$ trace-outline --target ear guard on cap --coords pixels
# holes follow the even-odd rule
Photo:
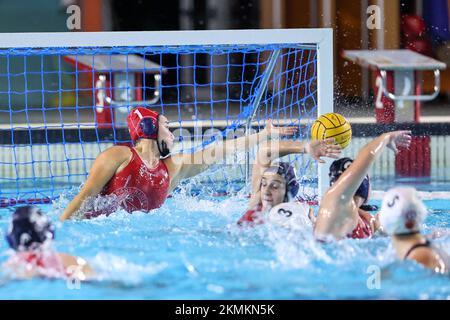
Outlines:
[[[131,111],[127,118],[127,122],[130,135],[132,140],[135,141],[142,138],[157,140],[158,132],[158,125],[159,113],[156,112],[143,107],[137,107]]]
[[[351,158],[345,157],[340,159],[339,159],[332,162],[329,169],[329,175],[330,185],[334,184],[345,170],[350,166],[353,161]]]
[[[333,185],[339,178],[342,174],[353,162],[351,158],[346,157],[334,161],[331,165],[329,171],[330,185]],[[369,197],[370,187],[370,180],[368,174],[360,184],[360,185],[354,195],[364,198],[366,203]]]
[[[140,121],[140,127],[145,136],[152,136],[156,134],[157,132],[157,125],[155,124],[155,120],[152,118],[145,118]]]

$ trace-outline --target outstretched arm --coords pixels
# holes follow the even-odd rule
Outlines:
[[[86,198],[98,195],[106,184],[111,178],[119,167],[129,156],[129,154],[120,149],[125,147],[117,146],[106,150],[99,155],[94,162],[91,168],[90,173],[84,185],[78,194],[73,199],[66,208],[60,218],[61,221],[71,218],[74,213],[78,211]]]
[[[352,164],[347,168],[333,185],[322,197],[314,231],[315,236],[320,238],[328,236],[333,236],[337,238],[343,237],[353,230],[358,222],[358,213],[353,201],[353,197],[370,168],[372,164],[387,147],[397,152],[397,146],[408,147],[411,140],[410,131],[396,131],[383,134],[370,142],[363,147]],[[370,216],[366,218],[370,221],[373,229],[376,230],[376,219]]]
[[[411,140],[411,131],[393,131],[395,132],[384,133],[364,146],[358,154],[354,161],[332,186],[327,193],[338,194],[340,200],[346,202],[353,198],[353,196],[367,174],[373,163],[387,147],[391,149],[396,153],[398,152],[397,147],[409,147]]]
[[[173,156],[168,162],[168,165],[175,169],[171,170],[174,172],[171,184],[171,189],[175,188],[182,179],[188,178],[196,175],[206,170],[208,166],[223,161],[227,156],[251,149],[260,143],[264,142],[269,138],[284,135],[293,135],[299,128],[291,126],[287,127],[274,127],[271,120],[269,120],[265,129],[257,133],[233,139],[227,139],[227,140],[214,143],[199,151],[191,154],[181,154]]]

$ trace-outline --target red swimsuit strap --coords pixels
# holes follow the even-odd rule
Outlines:
[[[141,158],[137,152],[134,147],[130,146],[128,146],[130,150],[132,153],[132,157],[130,161],[131,164],[136,158],[141,162],[143,162]]]
[[[37,266],[42,267],[45,265],[43,259],[37,254],[33,252],[28,252],[23,254],[23,257],[27,263],[34,264]]]
[[[242,217],[238,220],[237,224],[240,225],[246,222],[254,222],[254,220],[260,213],[262,209],[262,204],[258,204],[258,206],[254,209],[250,209],[246,211]]]

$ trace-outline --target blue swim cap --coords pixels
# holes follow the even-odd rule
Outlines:
[[[369,197],[370,185],[370,179],[368,175],[366,175],[366,176],[355,193],[356,196],[360,196],[361,197],[365,200],[364,203],[366,203]]]
[[[351,158],[345,157],[334,161],[331,165],[329,170],[330,186],[334,184],[345,170],[350,166],[353,161]],[[366,176],[355,193],[355,196],[359,196],[363,198],[367,202],[369,196],[370,186],[370,182],[369,175]]]
[[[282,162],[271,165],[266,171],[271,171],[281,176],[285,179],[286,183],[286,193],[284,201],[287,202],[291,199],[295,198],[298,192],[299,188],[299,184],[296,177],[295,170],[293,166],[286,162]]]
[[[15,250],[28,250],[33,249],[46,241],[46,240],[54,238],[54,227],[48,219],[38,207],[29,205],[17,208],[13,214],[12,218],[6,237],[6,239],[10,247]]]

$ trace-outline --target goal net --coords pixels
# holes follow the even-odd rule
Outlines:
[[[20,203],[46,203],[84,182],[97,155],[108,147],[119,144],[131,144],[126,125],[126,116],[133,107],[142,106],[156,110],[167,117],[176,141],[172,153],[191,153],[219,140],[226,140],[262,130],[270,118],[275,125],[293,125],[299,127],[299,132],[293,139],[309,139],[311,124],[319,114],[333,111],[333,86],[332,31],[328,29],[291,29],[287,30],[248,30],[157,32],[133,32],[0,34],[0,191],[0,205],[5,206]],[[250,171],[255,149],[248,154],[235,154],[184,184],[184,188],[197,193],[225,193],[242,189]],[[306,155],[290,155],[282,160],[294,163],[301,186],[300,195],[310,199],[317,197],[327,186],[327,171]]]

